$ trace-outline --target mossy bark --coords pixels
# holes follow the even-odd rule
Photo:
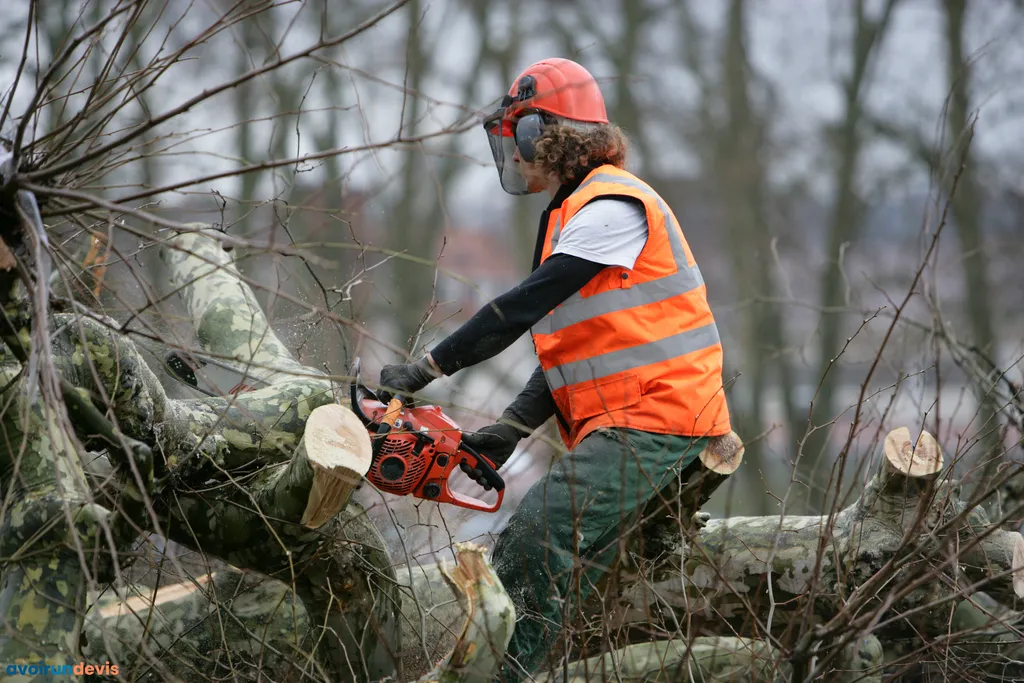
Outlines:
[[[862,611],[880,606],[894,613],[916,612],[905,619],[886,620],[875,634],[883,637],[939,636],[946,632],[949,601],[965,584],[981,587],[995,599],[1009,605],[1024,595],[1024,537],[991,524],[979,508],[968,509],[955,482],[937,481],[938,470],[921,473],[909,460],[900,467],[915,468],[910,474],[901,471],[885,456],[857,501],[833,516],[737,517],[709,521],[688,545],[671,525],[662,525],[659,539],[649,539],[645,547],[659,550],[639,562],[643,574],[625,579],[621,610],[615,618],[619,626],[646,620],[666,605],[705,632],[729,635],[738,627],[743,634],[769,626],[778,634],[794,623],[825,622],[850,609],[853,597]],[[945,579],[925,582],[904,592],[904,584],[930,572]],[[877,592],[868,598],[864,591],[878,583]],[[925,607],[942,599],[934,613]]]
[[[397,642],[398,597],[383,540],[358,506],[334,500],[341,511],[315,531],[302,523],[316,476],[299,448],[310,413],[333,401],[329,383],[320,372],[299,365],[269,329],[266,318],[216,242],[208,237],[189,233],[168,246],[168,260],[205,351],[259,363],[269,387],[235,397],[170,400],[133,343],[111,320],[78,312],[51,315],[53,364],[58,376],[104,413],[122,436],[154,446],[157,481],[152,491],[132,492],[136,474],[117,458],[111,479],[94,489],[86,482],[77,445],[65,422],[39,397],[25,398],[26,376],[11,346],[30,339],[31,315],[17,310],[6,317],[25,323],[6,338],[0,366],[5,377],[3,480],[14,495],[6,497],[3,536],[5,562],[0,606],[8,624],[24,623],[26,628],[0,635],[5,662],[48,660],[58,655],[79,662],[78,648],[87,588],[96,588],[97,574],[89,568],[102,565],[99,581],[114,578],[111,561],[139,531],[155,530],[197,551],[286,582],[298,594],[316,626],[310,640],[331,678],[362,680],[391,674]],[[87,430],[78,436],[86,446],[103,447]],[[122,532],[114,543],[104,535],[104,524]]]

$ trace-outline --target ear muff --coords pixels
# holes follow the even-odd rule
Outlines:
[[[514,134],[520,157],[529,164],[536,159],[536,141],[542,136],[544,122],[540,113],[531,113],[519,119],[516,123],[514,129]]]

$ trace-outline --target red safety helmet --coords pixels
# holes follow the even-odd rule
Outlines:
[[[530,193],[516,164],[510,163],[517,145],[522,159],[529,162],[534,158],[534,142],[540,137],[544,124],[559,123],[588,127],[609,123],[603,97],[596,80],[584,67],[573,61],[561,58],[551,58],[530,65],[515,80],[497,111],[483,122],[503,189],[510,194],[519,195]]]

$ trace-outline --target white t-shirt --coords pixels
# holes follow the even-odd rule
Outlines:
[[[646,243],[648,235],[647,217],[643,205],[635,201],[611,197],[595,199],[576,212],[562,229],[552,254],[563,253],[606,265],[632,269]]]

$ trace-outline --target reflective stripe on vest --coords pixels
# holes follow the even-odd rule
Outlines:
[[[561,228],[561,217],[560,215],[556,217],[556,222],[552,234],[550,247],[550,251],[554,250],[557,244],[558,240],[560,236]]]
[[[553,367],[546,372],[546,378],[552,391],[578,383],[593,380],[675,358],[713,345],[720,342],[717,326],[713,323],[652,342],[600,355],[593,358],[567,363]]]

